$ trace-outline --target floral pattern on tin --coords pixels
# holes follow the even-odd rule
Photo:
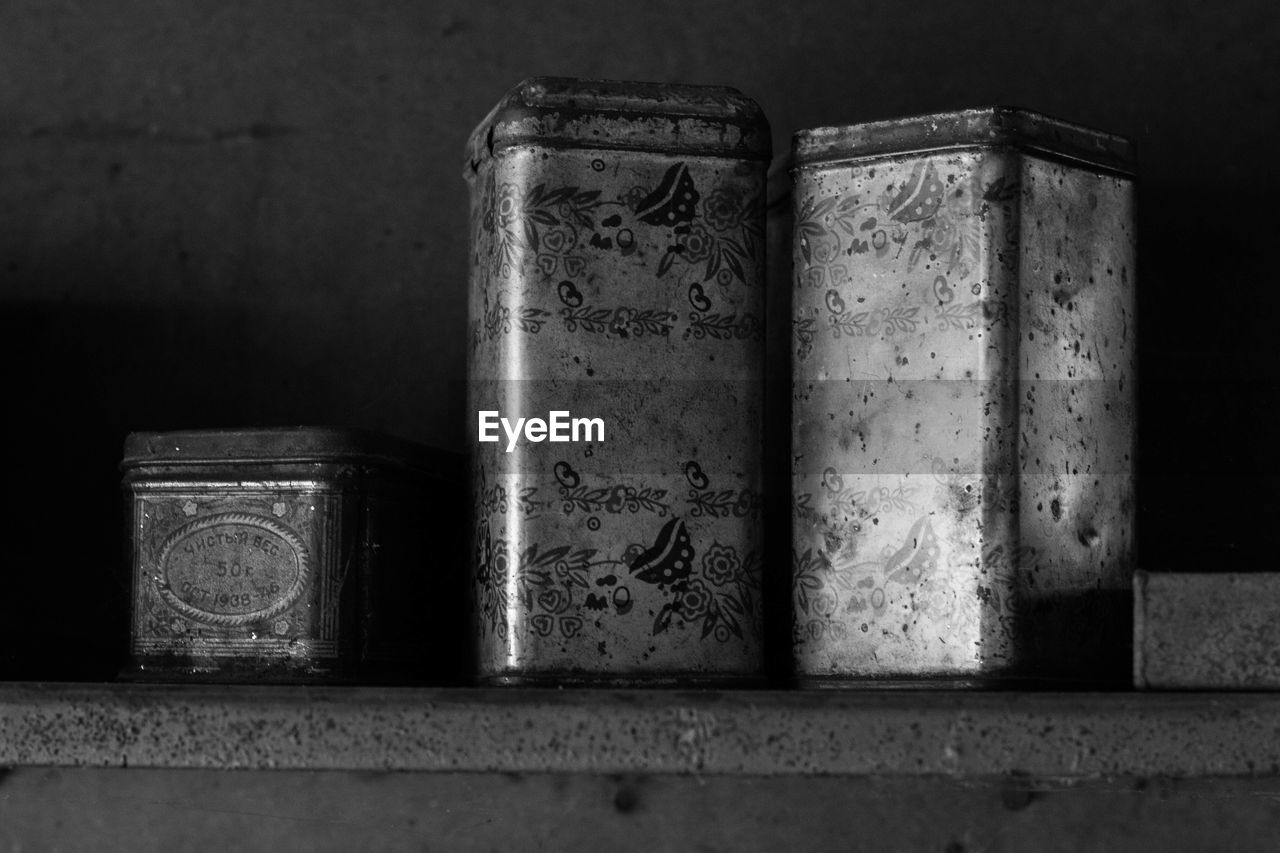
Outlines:
[[[561,309],[566,329],[571,332],[582,331],[593,333],[612,334],[620,338],[641,337],[646,335],[665,337],[669,336],[677,316],[674,312],[651,309],[639,309],[627,307],[603,308],[584,305],[577,307],[568,306]]]
[[[513,327],[525,332],[536,333],[541,330],[543,324],[551,313],[545,310],[531,307],[516,308],[514,311],[505,305],[496,304],[484,313],[482,325],[485,339],[491,339],[512,331]]]
[[[759,495],[749,488],[737,489],[719,489],[712,487],[710,481],[697,461],[692,460],[685,463],[684,472],[690,488],[686,502],[689,507],[689,514],[694,517],[730,518],[754,517],[759,514],[762,502]]]
[[[536,486],[520,488],[515,494],[509,495],[508,491],[501,485],[486,487],[482,483],[477,496],[477,506],[483,515],[495,514],[505,515],[513,508],[526,518],[536,517],[543,504],[534,498],[538,490]]]
[[[611,203],[601,199],[601,191],[571,186],[549,188],[539,183],[525,192],[515,184],[504,183],[494,189],[490,180],[482,203],[482,228],[495,236],[489,265],[492,272],[505,280],[517,270],[522,252],[530,253],[537,267],[548,277],[562,271],[571,276],[579,274],[586,267],[586,258],[578,251],[582,231],[595,229],[597,212]]]
[[[757,340],[761,339],[761,322],[755,315],[748,312],[724,314],[705,312],[689,312],[689,325],[682,336],[687,340],[691,337],[698,340],[710,337],[719,340],[744,339]]]
[[[1005,303],[998,301],[976,301],[952,304],[907,304],[867,311],[850,311],[837,291],[833,289],[827,293],[827,313],[825,323],[833,338],[876,336],[892,337],[901,334],[909,334],[926,329],[972,331],[985,319],[995,325],[1008,323]],[[812,353],[818,330],[818,320],[814,316],[793,319],[793,335],[796,340],[796,355],[803,361]]]
[[[847,260],[858,254],[897,258],[907,251],[906,271],[915,270],[926,258],[964,282],[978,266],[985,214],[994,206],[1009,206],[1017,197],[1019,186],[1000,179],[980,188],[974,177],[959,181],[941,178],[935,159],[923,158],[916,162],[909,176],[899,183],[886,183],[878,194],[809,197],[800,204],[796,225],[802,282],[815,288],[840,283],[848,276]]]
[[[547,548],[536,543],[520,546],[492,536],[487,521],[481,524],[476,553],[477,598],[483,628],[502,638],[507,637],[511,589],[526,615],[513,629],[546,637],[558,633],[567,639],[578,635],[587,620],[632,617],[637,598],[649,590],[662,602],[649,630],[655,636],[677,628],[694,628],[701,640],[729,641],[758,631],[759,554],[754,549],[741,556],[735,547],[715,542],[699,562],[683,519],[671,517],[648,545],[631,544],[616,559],[603,555],[598,549],[559,545]]]
[[[1025,632],[1031,618],[1025,600],[1012,591],[1016,588],[1012,580],[1016,576],[1034,575],[1039,570],[1039,551],[1033,546],[1022,545],[1008,550],[1001,542],[985,547],[983,554],[983,564],[987,571],[985,582],[978,585],[977,597],[988,620],[1007,641],[1014,642]]]
[[[955,604],[955,597],[947,595],[945,585],[931,583],[939,569],[941,547],[929,517],[923,516],[914,522],[901,545],[895,549],[887,546],[880,560],[834,564],[828,555],[808,549],[799,554],[793,553],[793,593],[796,615],[793,638],[796,644],[828,638],[835,640],[846,639],[850,623],[855,623],[864,636],[861,645],[867,651],[873,651],[884,637],[894,638],[909,633],[918,615],[931,611],[940,611]]]
[[[807,197],[799,205],[796,224],[796,286],[826,288],[824,318],[802,317],[792,321],[796,356],[804,361],[812,352],[816,334],[824,325],[834,338],[910,334],[929,328],[939,330],[974,330],[981,321],[1006,322],[1004,302],[982,300],[983,285],[971,276],[978,267],[987,215],[997,207],[1008,218],[1021,187],[1002,178],[980,185],[977,175],[943,179],[934,160],[926,158],[917,162],[905,180],[883,184],[879,192]],[[927,268],[937,272],[924,292],[907,291],[899,304],[862,311],[858,294],[848,294],[853,264],[862,256],[896,260],[905,252],[902,270],[908,273]],[[1016,262],[1016,246],[995,253],[1006,268]]]
[[[727,642],[732,637],[744,639],[743,622],[756,619],[755,598],[759,588],[758,554],[754,550],[741,559],[735,547],[715,542],[703,556],[697,575],[691,570],[683,579],[672,584],[672,600],[663,606],[654,621],[653,630],[654,635],[667,631],[674,623],[697,626],[701,640],[711,637],[720,642]],[[748,631],[754,623],[748,621]]]
[[[622,306],[610,308],[584,304],[583,296],[572,280],[562,280],[557,287],[557,293],[563,306],[560,310],[567,331],[574,332],[581,330],[586,332],[612,334],[622,338],[639,337],[646,335],[667,337],[677,316],[674,312],[658,309],[645,309]]]
[[[563,515],[569,516],[576,511],[587,512],[605,512],[611,514],[649,512],[665,517],[672,508],[665,501],[668,493],[665,489],[625,484],[597,487],[583,486],[579,473],[565,460],[555,463],[553,471],[558,483]]]
[[[509,281],[530,264],[544,280],[557,281],[555,290],[562,305],[554,309],[568,330],[625,337],[671,336],[681,316],[666,306],[587,304],[579,284],[594,260],[602,255],[630,256],[636,252],[641,229],[667,244],[656,267],[656,277],[664,278],[679,264],[692,269],[696,277],[688,294],[695,309],[683,334],[683,340],[760,340],[760,319],[750,312],[714,312],[703,285],[748,284],[763,265],[762,198],[735,184],[716,185],[703,194],[686,162],[671,165],[655,187],[637,185],[609,200],[603,189],[581,185],[551,186],[541,182],[525,192],[512,182],[496,184],[490,173],[473,216],[474,263],[485,284],[485,305],[472,337],[476,343],[515,332],[539,334],[554,311],[547,305],[529,304],[518,306],[488,302],[488,281]]]
[[[764,237],[762,226],[762,199],[759,194],[747,195],[734,186],[718,186],[703,198],[697,188],[686,164],[678,163],[670,167],[657,187],[643,196],[637,192],[631,195],[637,217],[648,224],[669,227],[674,238],[659,263],[657,273],[659,277],[666,275],[678,261],[693,266],[702,266],[701,279],[726,287],[736,281],[748,285],[747,264],[758,264]]]
[[[793,504],[794,515],[803,518],[816,518],[819,514],[814,502],[820,502],[828,514],[836,514],[855,519],[860,522],[890,513],[899,512],[914,513],[918,508],[914,499],[919,489],[915,486],[903,483],[891,488],[887,486],[877,486],[860,489],[847,486],[841,474],[831,466],[823,471],[821,484],[823,488],[820,496],[805,492],[797,493]]]

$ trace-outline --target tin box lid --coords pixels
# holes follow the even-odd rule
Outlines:
[[[217,429],[130,433],[126,438],[121,470],[150,465],[199,465],[257,463],[355,462],[388,468],[411,470],[453,481],[461,480],[464,460],[460,454],[365,430],[350,428],[298,426],[294,427]]]
[[[963,148],[1010,147],[1125,174],[1133,174],[1136,165],[1133,147],[1127,138],[1056,119],[1017,107],[993,106],[988,107],[886,120],[859,124],[799,130],[793,137],[793,156],[797,168],[835,161],[877,158],[935,150]]]
[[[468,169],[474,171],[484,159],[504,149],[523,144],[600,149],[616,149],[768,160],[771,154],[771,132],[764,114],[754,101],[731,87],[576,79],[555,77],[531,77],[512,88],[471,133],[467,147]]]

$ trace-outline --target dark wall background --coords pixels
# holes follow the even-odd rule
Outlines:
[[[963,3],[946,0],[834,2],[440,2],[68,2],[16,0],[0,5],[0,361],[7,377],[6,587],[0,632],[12,674],[76,677],[107,675],[102,637],[123,632],[117,461],[126,431],[217,425],[328,423],[358,425],[462,449],[468,439],[460,389],[464,368],[466,198],[461,151],[468,132],[508,86],[533,73],[730,84],[757,98],[773,122],[779,151],[795,128],[998,102],[1017,104],[1133,136],[1141,163],[1140,212],[1142,564],[1149,569],[1273,569],[1270,535],[1277,499],[1273,414],[1280,301],[1270,248],[1280,170],[1276,149],[1280,15],[1266,2]]]

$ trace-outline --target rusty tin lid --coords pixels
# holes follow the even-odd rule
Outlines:
[[[1013,148],[1132,176],[1136,167],[1133,144],[1124,137],[1074,124],[1016,107],[994,106],[841,126],[805,129],[794,133],[792,149],[796,168],[848,160],[879,158],[936,150],[967,148]]]
[[[463,468],[462,455],[374,432],[351,428],[298,426],[294,427],[188,430],[159,432],[133,432],[126,437],[120,469],[124,471],[150,466],[300,463],[354,463],[408,471],[461,482]]]
[[[485,159],[514,146],[533,144],[554,147],[637,150],[661,153],[692,154],[767,161],[771,154],[771,128],[757,103],[731,87],[596,80],[537,76],[523,81],[508,92],[471,134],[467,146],[467,173],[474,172]]]

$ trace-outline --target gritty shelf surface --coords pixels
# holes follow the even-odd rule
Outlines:
[[[796,691],[611,691],[511,689],[232,687],[15,683],[0,685],[0,766],[30,765],[604,773],[926,775],[977,777],[1016,775],[1066,781],[1138,776],[1280,776],[1280,695]]]

